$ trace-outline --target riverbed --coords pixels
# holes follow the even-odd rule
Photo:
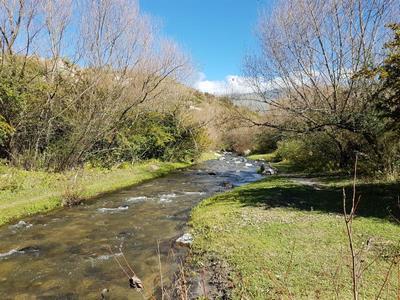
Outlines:
[[[153,293],[157,295],[162,281],[165,286],[172,278],[186,250],[175,245],[174,241],[187,231],[186,225],[191,209],[203,199],[237,186],[260,179],[257,173],[258,164],[226,152],[219,159],[205,162],[191,168],[175,172],[163,177],[86,202],[82,205],[28,218],[16,223],[0,227],[0,299],[101,299],[101,290],[109,289],[108,296],[112,299],[143,299],[143,295],[130,288],[127,275],[118,264],[117,259],[130,276],[131,272],[126,265],[125,258],[137,276],[142,280],[148,295]]]

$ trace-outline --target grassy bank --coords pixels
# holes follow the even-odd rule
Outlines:
[[[253,160],[261,160],[265,161],[272,162],[276,160],[276,152],[270,152],[272,153],[260,154],[254,154],[247,156],[248,159]]]
[[[231,191],[203,201],[192,213],[191,223],[195,237],[194,252],[194,261],[200,265],[207,265],[207,261],[218,259],[227,263],[233,271],[231,275],[234,286],[233,295],[238,299],[348,299],[352,298],[351,260],[343,216],[341,185],[347,185],[350,181],[338,179],[323,179],[323,184],[316,186],[315,179],[302,178],[298,180],[287,177],[269,177],[264,180],[238,188]],[[354,221],[354,243],[357,250],[363,249],[361,263],[363,269],[360,289],[363,299],[374,299],[380,292],[383,299],[396,299],[399,295],[398,266],[391,266],[395,255],[399,255],[400,227],[390,215],[399,213],[397,206],[398,184],[375,184],[359,183],[358,191],[362,196],[357,216]],[[387,285],[381,290],[388,273]],[[348,194],[351,194],[351,187],[347,186]]]
[[[4,224],[17,219],[40,212],[45,212],[61,206],[64,201],[71,199],[90,199],[106,192],[110,192],[142,182],[151,179],[165,175],[174,170],[189,166],[189,164],[181,163],[162,162],[154,160],[136,164],[134,165],[126,164],[117,168],[109,169],[89,168],[61,173],[52,173],[37,171],[26,171],[10,167],[0,166],[0,225]],[[216,158],[215,153],[208,152],[201,157],[200,161]]]
[[[247,156],[247,159],[252,160],[264,161],[268,163],[273,167],[278,169],[280,173],[290,173],[303,171],[291,163],[290,162],[285,160],[281,160],[277,153],[277,151],[274,151],[274,152],[262,154],[254,154]]]
[[[1,167],[0,172],[0,225],[36,213],[48,211],[61,206],[63,201],[72,198],[90,199],[103,193],[114,191],[126,187],[157,177],[162,176],[176,169],[188,166],[187,164],[181,163],[174,163],[154,161],[150,161],[134,165],[127,165],[123,168],[107,169],[102,169],[94,168],[75,171],[71,171],[64,173],[52,173],[36,171],[26,171],[8,167]]]

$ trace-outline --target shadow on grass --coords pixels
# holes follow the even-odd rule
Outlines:
[[[343,203],[342,188],[334,187],[320,187],[317,189],[312,186],[292,184],[285,181],[277,181],[276,185],[272,185],[274,177],[265,181],[265,185],[261,184],[257,184],[248,189],[246,188],[237,190],[238,197],[245,206],[257,206],[264,205],[266,209],[276,207],[288,207],[301,210],[314,210],[329,213],[343,213]],[[398,196],[400,193],[400,188],[399,184],[361,184],[357,186],[357,197],[361,194],[361,198],[356,215],[366,217],[372,217],[394,221],[395,219],[400,220],[400,209],[398,201]],[[346,186],[347,202],[350,210],[352,194],[352,186]],[[276,180],[280,180],[277,176]]]

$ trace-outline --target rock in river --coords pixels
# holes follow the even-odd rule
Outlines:
[[[193,236],[191,234],[187,233],[186,233],[180,237],[176,240],[176,244],[180,246],[191,247],[191,246],[193,243]]]
[[[26,222],[22,220],[17,223],[17,224],[12,225],[8,226],[13,229],[28,228],[32,227],[32,224]]]

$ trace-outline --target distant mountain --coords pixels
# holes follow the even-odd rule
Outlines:
[[[275,91],[271,90],[266,92],[264,97],[262,97],[258,94],[254,93],[236,94],[232,94],[225,96],[228,98],[232,101],[232,103],[238,106],[243,106],[247,107],[252,110],[259,111],[264,111],[267,109],[267,105],[264,100],[267,99],[276,99],[278,94],[277,91]]]

